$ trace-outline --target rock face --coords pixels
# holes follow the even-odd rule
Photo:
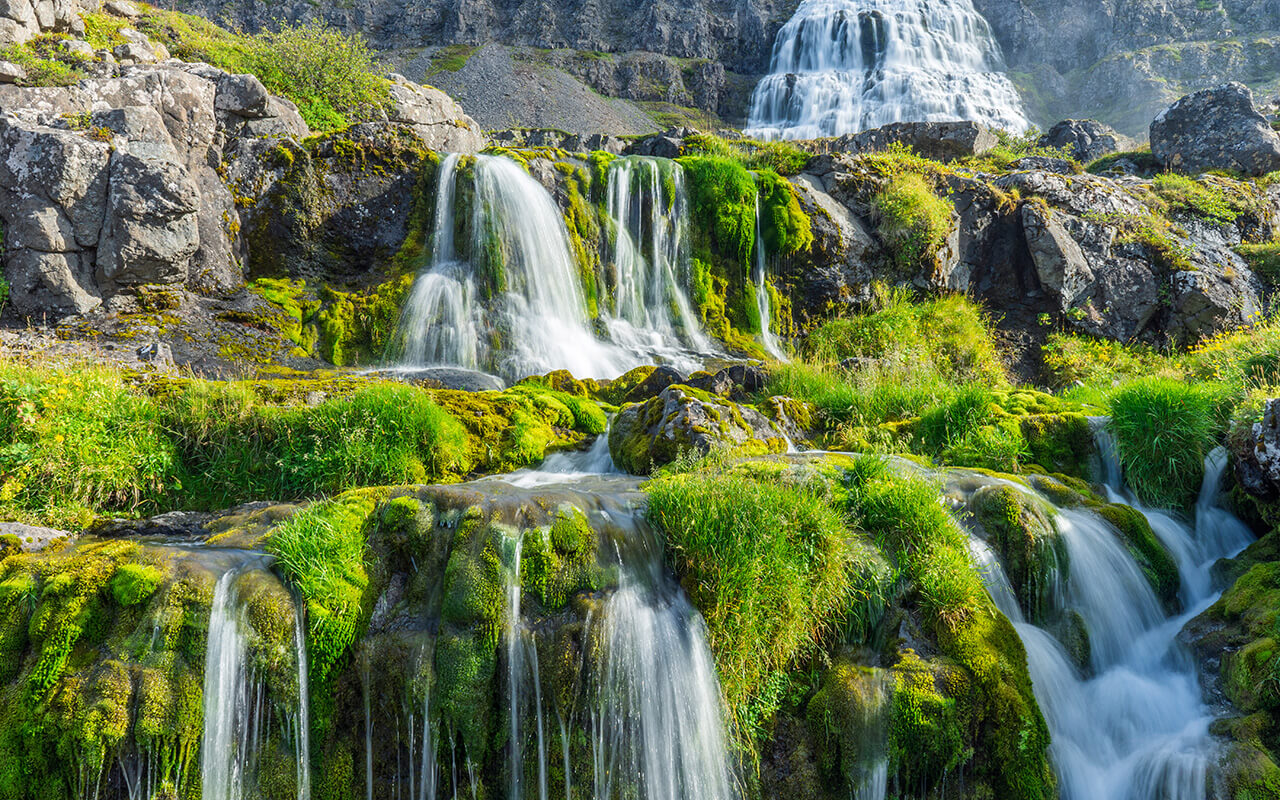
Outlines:
[[[1082,163],[1086,164],[1106,155],[1122,150],[1127,143],[1122,136],[1109,126],[1095,120],[1072,120],[1059,121],[1040,138],[1038,144],[1042,147],[1066,148],[1071,156]]]
[[[1254,105],[1252,92],[1243,84],[1231,83],[1217,88],[1200,91],[1181,99],[1161,113],[1151,124],[1150,133],[1152,152],[1156,159],[1168,169],[1193,174],[1213,169],[1233,170],[1257,177],[1280,168],[1280,139]]]
[[[1000,143],[994,131],[973,122],[902,122],[854,134],[805,144],[817,153],[858,153],[882,150],[891,144],[906,145],[923,157],[946,162],[965,157],[982,155]]]
[[[1267,400],[1262,421],[1253,425],[1251,439],[1238,449],[1234,462],[1237,478],[1245,491],[1264,502],[1274,502],[1280,498],[1280,399]]]
[[[786,443],[774,425],[759,412],[721,397],[710,395],[684,386],[672,385],[652,399],[624,407],[615,418],[609,432],[610,452],[616,464],[623,469],[636,474],[645,474],[676,459],[681,453],[689,451],[704,455],[717,447],[745,447],[761,452],[783,452]]]

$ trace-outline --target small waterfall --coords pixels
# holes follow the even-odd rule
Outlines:
[[[510,581],[507,588],[508,616],[507,649],[510,750],[509,756],[510,772],[509,800],[523,800],[526,796],[524,750],[528,709],[533,708],[534,742],[536,752],[538,800],[548,800],[547,753],[545,737],[545,725],[537,651],[531,633],[524,625],[521,613],[521,578],[520,567],[523,537],[514,538]],[[533,531],[529,535],[537,535],[541,532]]]
[[[756,301],[761,330],[761,344],[770,355],[781,361],[789,361],[772,329],[772,315],[771,304],[768,288],[768,274],[761,220],[758,192],[755,203],[756,231],[754,250],[754,264],[752,272],[752,280],[755,285]]]
[[[281,736],[292,746],[298,800],[310,798],[309,735],[305,643],[301,611],[295,602],[293,640],[288,643],[296,670],[296,695],[286,703],[284,698],[273,696],[271,680],[282,676],[266,674],[256,661],[274,647],[249,623],[249,598],[264,584],[253,585],[258,580],[283,596],[266,598],[267,603],[277,603],[290,596],[268,568],[267,558],[254,558],[225,572],[216,584],[210,616],[203,695],[204,725],[201,754],[202,800],[237,800],[256,796],[260,768],[272,768],[262,762],[269,748],[279,746]]]
[[[1216,451],[1209,456],[1194,530],[1168,515],[1145,511],[1154,529],[1179,557],[1185,612],[1167,618],[1140,569],[1101,518],[1082,511],[1059,509],[1056,520],[1072,563],[1064,603],[1084,618],[1091,643],[1092,676],[1081,675],[1060,643],[1050,633],[1025,622],[1005,574],[984,543],[971,546],[994,601],[1014,623],[1025,647],[1036,696],[1052,733],[1051,751],[1064,800],[1203,800],[1213,745],[1208,732],[1213,713],[1203,702],[1193,660],[1176,638],[1185,623],[1214,601],[1208,570],[1216,559],[1233,555],[1249,543],[1249,532],[1217,503],[1225,455]],[[1114,456],[1114,445],[1102,434],[1099,443],[1111,489],[1120,501],[1127,497]]]
[[[599,435],[588,450],[582,451],[555,453],[547,457],[543,463],[536,468],[519,470],[508,475],[494,476],[494,478],[524,488],[532,488],[549,484],[576,482],[584,478],[621,473],[613,462],[608,443],[608,431]]]
[[[1002,72],[1002,57],[988,25],[969,0],[805,0],[777,35],[769,72],[754,89],[750,104],[747,134],[762,138],[800,139],[842,135],[901,121],[971,120],[1018,132],[1029,127],[1016,88]]]
[[[688,350],[704,353],[713,350],[694,313],[686,290],[689,272],[689,207],[682,167],[669,159],[633,156],[614,160],[608,171],[607,210],[614,227],[613,269],[615,281],[608,325],[613,339],[633,351],[648,351],[669,361],[689,361]]]
[[[563,368],[580,377],[613,378],[640,362],[616,344],[599,340],[591,331],[584,294],[563,218],[547,190],[511,159],[477,155],[472,174],[469,256],[464,262],[456,252],[457,209],[464,206],[457,183],[460,159],[450,155],[441,166],[431,265],[417,278],[389,353],[402,367],[448,365],[485,369],[513,379]]]
[[[647,800],[732,800],[735,796],[729,765],[719,687],[703,621],[678,588],[668,586],[644,587],[633,574],[609,599],[601,614],[599,633],[603,663],[597,667],[597,704],[594,710],[594,797],[598,800],[637,797]]]

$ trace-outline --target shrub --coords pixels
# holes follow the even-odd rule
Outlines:
[[[946,240],[952,226],[953,206],[949,201],[938,196],[922,176],[915,174],[903,174],[892,177],[884,188],[871,199],[872,212],[878,221],[877,233],[891,252],[895,264],[900,270],[913,272],[927,262],[936,259],[936,253]]]
[[[1170,209],[1187,212],[1211,221],[1222,223],[1233,223],[1240,214],[1248,210],[1251,204],[1242,192],[1228,193],[1221,178],[1206,178],[1201,181],[1177,173],[1161,173],[1154,178],[1152,188],[1155,194],[1167,203]]]
[[[1280,285],[1280,242],[1273,241],[1259,244],[1240,244],[1234,250],[1248,263],[1250,268],[1266,286],[1273,289]]]
[[[1171,508],[1187,508],[1195,500],[1203,474],[1203,461],[1220,428],[1217,405],[1222,393],[1214,387],[1166,378],[1144,378],[1123,386],[1111,396],[1109,428],[1115,436],[1118,453],[1128,483],[1144,503]]]

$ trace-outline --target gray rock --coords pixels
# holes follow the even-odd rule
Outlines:
[[[247,74],[223,75],[218,81],[214,108],[242,117],[253,119],[260,119],[270,115],[270,96],[265,87],[257,77]]]
[[[23,552],[37,552],[43,550],[56,540],[72,538],[72,534],[67,531],[12,522],[1,522],[0,527],[0,537],[12,536],[16,538],[20,547]]]
[[[626,406],[615,417],[609,432],[610,453],[618,467],[635,474],[646,474],[689,451],[702,456],[719,447],[735,447],[749,445],[772,452],[783,452],[787,444],[776,426],[755,409],[737,404],[727,399],[707,400],[696,398],[686,387],[669,386],[659,395],[644,402]]]
[[[690,128],[674,128],[657,135],[646,137],[638,140],[627,150],[627,154],[665,158],[677,158],[682,154],[684,139],[698,132]]]
[[[1240,447],[1235,448],[1234,468],[1241,487],[1249,494],[1264,502],[1271,503],[1280,498],[1280,397],[1266,400],[1262,420],[1252,426],[1252,437],[1245,437]]]
[[[136,5],[128,0],[107,0],[103,4],[103,10],[114,15],[130,19],[134,19],[138,17],[140,13]]]
[[[1063,313],[1073,309],[1093,286],[1094,275],[1080,246],[1064,227],[1058,215],[1046,206],[1034,203],[1024,203],[1021,210],[1021,219],[1028,249],[1032,257],[1040,284],[1058,298],[1058,310]]]
[[[187,279],[191,259],[199,245],[197,213],[200,209],[200,193],[183,165],[154,159],[149,160],[118,152],[111,159],[108,213],[98,250],[98,276],[103,285],[118,287],[155,283],[183,283]]]
[[[853,134],[811,143],[807,146],[816,153],[863,153],[883,150],[891,144],[902,144],[910,147],[920,155],[936,160],[947,161],[984,154],[999,144],[999,140],[992,130],[973,122],[903,122]]]
[[[1113,128],[1095,120],[1082,120],[1068,119],[1057,123],[1038,140],[1039,147],[1066,148],[1074,159],[1082,163],[1088,163],[1109,154],[1122,150],[1127,143]]]
[[[477,123],[464,113],[461,107],[446,94],[432,87],[415,84],[398,75],[392,75],[390,90],[392,105],[387,114],[389,122],[410,125],[430,149],[446,152],[475,153],[485,146],[484,134]]]
[[[173,368],[174,364],[172,351],[169,344],[162,342],[151,342],[137,347],[135,352],[139,361],[161,369]]]
[[[75,39],[69,39],[64,41],[60,44],[63,51],[73,56],[77,56],[83,59],[92,59],[94,56],[94,48],[87,41]]]
[[[26,79],[27,75],[25,68],[13,62],[0,60],[0,83],[7,84],[11,84],[19,82]]]
[[[1064,159],[1040,156],[1028,156],[1015,160],[1009,165],[1012,170],[1037,170],[1066,175],[1074,174],[1078,169],[1071,161]]]
[[[1156,159],[1167,168],[1185,173],[1194,174],[1213,169],[1236,170],[1248,175],[1260,175],[1280,169],[1280,139],[1254,105],[1252,92],[1241,83],[1230,83],[1216,88],[1203,90],[1182,98],[1164,111],[1152,122],[1150,132],[1152,152]]]

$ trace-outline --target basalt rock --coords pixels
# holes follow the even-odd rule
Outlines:
[[[1217,88],[1203,90],[1182,98],[1159,115],[1151,124],[1150,137],[1153,156],[1169,170],[1192,174],[1215,169],[1232,170],[1256,176],[1280,169],[1280,138],[1254,105],[1252,92],[1242,84],[1233,82]]]
[[[1095,120],[1082,120],[1068,119],[1057,123],[1041,136],[1037,144],[1042,147],[1065,148],[1076,161],[1086,164],[1104,156],[1124,149],[1127,143],[1122,136],[1109,126]]]

